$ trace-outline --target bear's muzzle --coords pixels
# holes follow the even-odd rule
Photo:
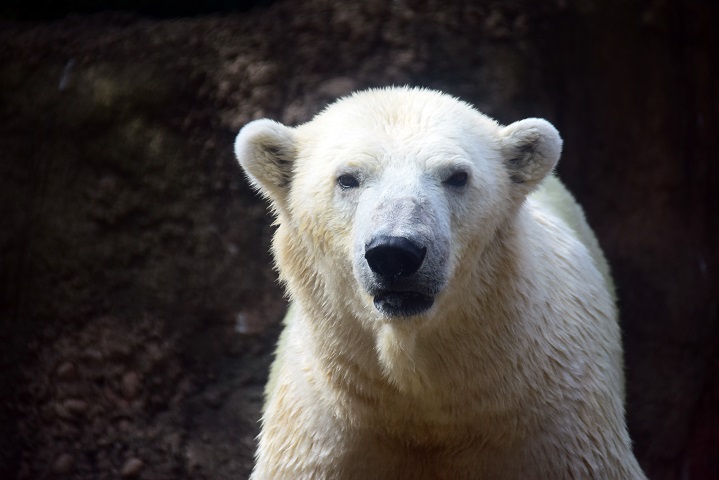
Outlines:
[[[421,266],[427,251],[426,247],[421,247],[406,237],[400,237],[381,235],[372,239],[365,247],[365,258],[371,270],[388,282],[398,278],[414,274]]]

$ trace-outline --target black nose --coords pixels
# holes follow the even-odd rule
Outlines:
[[[426,247],[420,247],[410,240],[404,237],[382,236],[377,236],[370,243],[366,245],[365,253],[365,257],[371,270],[384,278],[392,280],[401,277],[410,275],[416,272],[420,267],[424,259],[426,252]]]

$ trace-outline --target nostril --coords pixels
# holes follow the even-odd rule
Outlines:
[[[365,253],[365,257],[371,270],[381,276],[386,278],[393,279],[413,274],[420,268],[426,254],[426,247],[420,247],[410,240],[404,237],[378,236],[366,245]]]

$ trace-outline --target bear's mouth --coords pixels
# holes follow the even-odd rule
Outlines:
[[[431,308],[434,302],[434,298],[418,292],[406,291],[408,292],[388,291],[383,291],[374,296],[374,304],[378,311],[385,315],[393,317],[395,316],[408,317],[420,314]]]

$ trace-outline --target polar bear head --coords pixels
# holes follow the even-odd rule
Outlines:
[[[399,321],[408,317],[431,317],[443,299],[452,298],[451,284],[463,275],[471,275],[472,267],[502,226],[508,223],[525,198],[554,167],[560,155],[561,140],[555,128],[545,120],[530,118],[504,127],[466,104],[442,93],[422,89],[392,88],[358,92],[329,106],[308,123],[292,128],[267,119],[253,121],[240,130],[234,150],[252,185],[270,200],[279,225],[273,245],[277,266],[291,296],[328,313],[342,312],[373,321]]]

